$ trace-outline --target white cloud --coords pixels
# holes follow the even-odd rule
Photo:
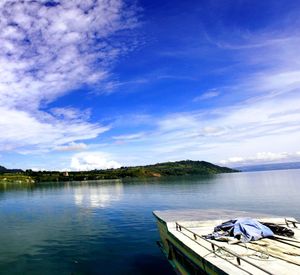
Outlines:
[[[193,113],[173,113],[175,114],[168,115],[159,119],[157,122],[160,131],[164,132],[168,132],[185,129],[193,129],[200,126],[197,119]]]
[[[59,119],[78,120],[78,119],[87,120],[89,119],[91,114],[91,110],[90,109],[84,110],[80,110],[75,108],[69,107],[66,107],[62,108],[52,108],[50,111],[55,117]]]
[[[145,132],[143,137],[130,144],[120,144],[117,149],[110,147],[109,149],[115,153],[124,165],[130,165],[138,163],[151,163],[159,161],[176,160],[186,159],[205,160],[217,163],[222,159],[239,162],[246,161],[252,161],[247,157],[257,153],[260,162],[265,162],[278,155],[282,151],[290,154],[299,148],[298,140],[300,140],[300,109],[296,106],[300,106],[300,96],[283,98],[282,97],[274,98],[269,98],[259,101],[255,101],[250,103],[246,102],[230,107],[186,113],[178,113],[156,118],[152,118],[152,128],[149,133]],[[127,154],[131,156],[132,160],[126,159]],[[264,155],[258,152],[270,152]]]
[[[199,96],[196,97],[192,100],[195,102],[201,101],[209,99],[216,97],[220,95],[220,92],[216,90],[212,90],[205,92]]]
[[[59,120],[51,116],[47,116],[43,112],[33,115],[29,112],[1,107],[0,108],[0,122],[2,133],[0,136],[0,150],[12,150],[18,148],[20,149],[25,147],[30,148],[28,147],[43,149],[52,149],[58,146],[71,143],[77,140],[91,139],[108,130],[109,128],[79,120],[74,123],[69,120]]]
[[[197,111],[168,114],[164,116],[154,117],[148,120],[148,126],[151,130],[133,144],[119,145],[123,156],[129,155],[133,158],[135,163],[151,163],[159,161],[186,159],[202,159],[214,162],[218,162],[223,159],[238,163],[280,161],[292,161],[299,156],[294,152],[299,150],[300,130],[300,86],[299,35],[292,30],[281,28],[278,32],[266,29],[259,33],[248,34],[231,47],[229,40],[222,54],[228,54],[231,63],[235,64],[226,72],[226,87],[217,87],[204,93],[195,99],[195,101],[206,100],[214,98],[217,107],[207,109],[203,108]],[[223,98],[219,97],[221,90]]]
[[[68,144],[63,146],[58,146],[54,148],[55,150],[60,151],[79,151],[87,149],[88,146],[84,143],[78,143],[72,142]]]
[[[243,165],[245,164],[250,165],[248,164],[267,163],[286,162],[299,161],[300,159],[300,152],[293,153],[283,152],[276,153],[272,152],[258,152],[260,153],[256,153],[254,156],[242,157],[230,157],[229,159],[220,161],[221,164],[226,165]]]
[[[221,159],[237,163],[279,161],[293,161],[296,156],[294,152],[299,150],[300,130],[300,86],[299,35],[292,34],[288,31],[283,31],[282,39],[273,31],[255,36],[249,36],[248,43],[227,47],[223,53],[230,55],[230,62],[236,63],[226,71],[222,71],[226,78],[226,87],[218,87],[214,90],[209,90],[207,95],[198,100],[215,96],[216,106],[206,108],[205,104],[198,110],[163,115],[150,117],[145,123],[149,131],[144,131],[144,136],[133,143],[122,144],[116,149],[110,148],[126,165],[138,163],[150,163],[161,161],[187,159],[202,159],[218,163]],[[217,91],[222,91],[222,98],[217,95]],[[131,160],[125,159],[128,155],[132,156]],[[141,130],[139,126],[136,135]],[[232,79],[229,74],[233,72]]]
[[[113,160],[111,160],[111,156],[109,154],[101,152],[83,152],[74,155],[71,160],[71,169],[81,171],[98,169],[102,169],[117,168],[121,167],[121,164]]]
[[[207,126],[202,129],[202,130],[204,134],[209,135],[217,135],[221,134],[224,130],[224,128],[220,126],[216,127],[212,126]]]
[[[113,152],[115,157],[99,152],[85,152],[73,155],[71,169],[82,170],[120,166],[113,159],[135,162],[125,164],[150,163],[160,161],[182,159],[202,159],[217,162],[221,159],[234,163],[257,161],[261,162],[293,159],[295,150],[299,150],[300,130],[300,82],[299,35],[283,30],[282,36],[265,29],[259,34],[249,34],[233,44],[228,41],[216,44],[229,56],[233,77],[225,75],[227,86],[209,90],[193,100],[196,101],[213,99],[219,104],[214,109],[189,112],[168,114],[157,117],[143,114],[136,114],[126,117],[119,117],[112,125],[130,130],[112,138],[113,144],[105,144],[105,150]],[[83,140],[94,138],[111,128],[89,122],[91,110],[78,110],[69,105],[47,111],[40,111],[50,102],[70,91],[84,85],[98,85],[103,82],[106,87],[123,84],[113,82],[109,79],[111,66],[114,60],[128,48],[121,42],[116,43],[111,37],[119,31],[135,26],[136,22],[134,11],[120,0],[94,1],[61,0],[52,5],[48,2],[0,1],[0,125],[1,129],[0,142],[0,150],[18,150],[24,152],[35,150],[52,150],[69,151],[87,149]],[[117,147],[115,140],[134,141],[120,143]],[[95,149],[92,144],[88,150]],[[218,96],[222,90],[222,98]]]
[[[54,146],[86,139],[94,138],[106,129],[100,125],[88,122],[90,111],[79,111],[70,107],[52,109],[52,113],[41,110],[41,105],[45,111],[46,104],[82,85],[97,85],[106,80],[109,75],[112,62],[122,53],[128,49],[122,41],[114,42],[111,36],[120,31],[134,27],[136,23],[134,9],[124,4],[122,0],[94,1],[65,0],[49,1],[13,1],[5,0],[0,3],[0,117],[0,127],[3,134],[0,139],[0,150],[10,150],[23,146],[46,147],[50,149]]]
[[[222,159],[235,163],[282,161],[288,161],[293,160],[297,157],[294,152],[299,150],[300,130],[300,85],[299,36],[293,26],[293,30],[281,28],[277,31],[271,28],[253,33],[238,31],[232,36],[225,35],[227,39],[240,34],[240,39],[233,38],[234,42],[226,41],[217,44],[221,49],[220,53],[216,48],[212,48],[213,53],[226,55],[223,61],[228,61],[227,70],[221,70],[221,81],[225,80],[226,86],[216,87],[200,95],[194,101],[206,100],[213,98],[216,103],[215,107],[208,106],[207,109],[204,103],[201,110],[197,110],[150,117],[145,123],[149,132],[144,131],[144,136],[133,143],[119,144],[117,149],[110,147],[111,151],[115,153],[124,165],[139,163],[150,163],[161,161],[187,159],[202,159],[217,163]],[[222,91],[222,97],[219,97],[219,91]],[[140,128],[138,128],[136,135],[140,133]],[[132,157],[129,161],[127,156]]]
[[[137,140],[144,137],[145,135],[145,133],[144,132],[141,132],[132,134],[125,135],[113,136],[113,139],[117,140],[121,140],[124,141],[124,140],[128,141],[133,140]]]

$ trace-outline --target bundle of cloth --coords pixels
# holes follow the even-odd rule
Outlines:
[[[213,233],[205,236],[207,239],[211,239],[229,241],[231,237],[242,242],[246,242],[255,241],[263,238],[267,238],[274,237],[274,228],[277,228],[276,235],[279,231],[278,228],[279,226],[272,224],[265,224],[261,223],[256,220],[249,218],[238,218],[231,220],[227,221],[215,227]],[[289,234],[292,235],[294,234],[292,230],[289,229]]]

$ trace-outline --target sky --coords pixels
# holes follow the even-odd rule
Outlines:
[[[188,159],[203,160],[230,167],[266,163],[300,161],[300,1],[266,0],[203,0],[199,1],[185,0],[139,0],[135,1],[115,0],[55,0],[23,1],[1,0],[0,8],[0,164],[8,168],[43,170],[81,170],[102,169]]]

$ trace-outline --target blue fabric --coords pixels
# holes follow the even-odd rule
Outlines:
[[[230,235],[240,239],[245,242],[247,242],[262,239],[260,238],[270,237],[274,236],[273,231],[272,233],[271,229],[255,220],[250,218],[236,218],[238,219],[228,221],[223,223],[215,228],[214,231],[216,232],[221,230],[224,231],[229,232]]]

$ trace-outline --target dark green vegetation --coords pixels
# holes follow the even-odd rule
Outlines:
[[[111,179],[134,178],[159,177],[172,176],[201,175],[210,175],[212,174],[238,172],[230,168],[222,167],[203,161],[195,161],[187,160],[184,161],[160,163],[152,165],[131,167],[122,167],[117,169],[97,170],[77,172],[40,171],[36,172],[31,170],[27,170],[24,172],[19,172],[14,176],[23,176],[25,181],[45,182],[60,181],[75,181],[92,180]],[[0,181],[14,175],[3,172],[0,176]]]
[[[2,166],[0,166],[0,173],[13,173],[24,172],[20,169],[8,169]]]

